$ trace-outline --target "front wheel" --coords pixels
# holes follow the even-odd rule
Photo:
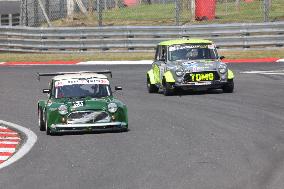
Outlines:
[[[46,133],[47,135],[51,135],[52,133],[49,127],[48,126],[48,120],[46,119],[45,123],[45,127]]]
[[[234,81],[232,80],[228,80],[228,83],[222,87],[224,93],[233,93],[234,89]]]
[[[156,85],[150,83],[150,80],[148,76],[147,79],[147,88],[149,93],[157,93],[159,89]]]
[[[172,96],[173,95],[175,90],[173,86],[172,85],[172,84],[165,82],[164,81],[163,88],[163,94],[166,96]]]
[[[41,131],[45,131],[45,124],[43,118],[43,110],[40,108],[38,108],[38,122],[40,130]]]

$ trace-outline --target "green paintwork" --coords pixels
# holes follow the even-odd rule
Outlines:
[[[234,75],[233,70],[232,72],[229,68],[228,70],[228,79],[233,79],[234,77]]]
[[[126,129],[128,128],[128,113],[126,105],[112,95],[107,97],[99,98],[94,98],[88,97],[77,99],[79,98],[55,98],[51,95],[47,95],[49,96],[47,100],[39,100],[38,103],[38,108],[42,109],[43,113],[44,121],[47,122],[47,126],[49,127],[52,132],[56,132],[57,130],[51,128],[52,123],[53,124],[64,124],[61,119],[64,117],[66,118],[69,113],[76,111],[83,111],[90,110],[99,111],[103,111],[107,112],[110,116],[115,116],[115,122],[122,122],[126,124],[127,125],[123,128]],[[114,113],[112,113],[108,112],[108,108],[107,107],[109,103],[110,103],[113,102],[117,104],[118,108],[118,110]],[[59,114],[58,109],[60,105],[66,105],[68,109],[68,111],[67,115],[63,115]],[[75,108],[73,103],[78,101],[83,101],[84,106],[77,107]],[[54,84],[54,81],[50,82]]]
[[[191,38],[193,39],[189,38],[187,39],[179,39],[164,41],[159,43],[159,45],[168,46],[172,45],[187,44],[212,44],[213,42],[209,40],[199,39]]]
[[[175,80],[171,72],[169,71],[168,71],[164,73],[164,77],[166,82],[169,83],[174,83],[175,81]]]

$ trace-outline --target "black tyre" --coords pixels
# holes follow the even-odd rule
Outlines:
[[[40,130],[41,131],[45,131],[45,124],[43,118],[43,112],[41,108],[38,108],[38,122]]]
[[[51,135],[52,133],[49,127],[48,126],[48,122],[46,118],[45,127],[46,133],[47,135]]]
[[[159,89],[156,85],[150,83],[150,80],[148,76],[147,77],[147,84],[148,92],[151,93],[157,93]]]
[[[224,88],[222,88],[224,93],[233,93],[234,89],[234,81],[232,80],[228,80],[228,83],[227,84],[222,87]]]
[[[173,86],[169,83],[165,82],[163,82],[163,94],[166,96],[170,96],[174,95],[175,90]]]

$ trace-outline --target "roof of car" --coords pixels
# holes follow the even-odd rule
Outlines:
[[[68,74],[60,75],[53,77],[54,80],[58,80],[73,79],[91,78],[107,79],[108,79],[108,77],[102,74],[92,73],[77,73],[75,74]]]
[[[159,45],[164,45],[168,46],[172,45],[185,44],[212,44],[213,42],[209,40],[202,39],[192,38],[185,38],[181,39],[177,39],[165,41],[159,43]]]

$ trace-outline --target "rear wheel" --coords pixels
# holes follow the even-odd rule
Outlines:
[[[157,93],[159,89],[156,85],[150,83],[150,80],[148,76],[147,77],[147,84],[148,92],[151,93]]]
[[[233,78],[232,80],[228,80],[227,84],[222,87],[224,93],[233,93],[234,89],[234,83]]]
[[[40,130],[41,131],[45,131],[45,124],[43,118],[43,110],[40,108],[38,108],[38,122]]]

